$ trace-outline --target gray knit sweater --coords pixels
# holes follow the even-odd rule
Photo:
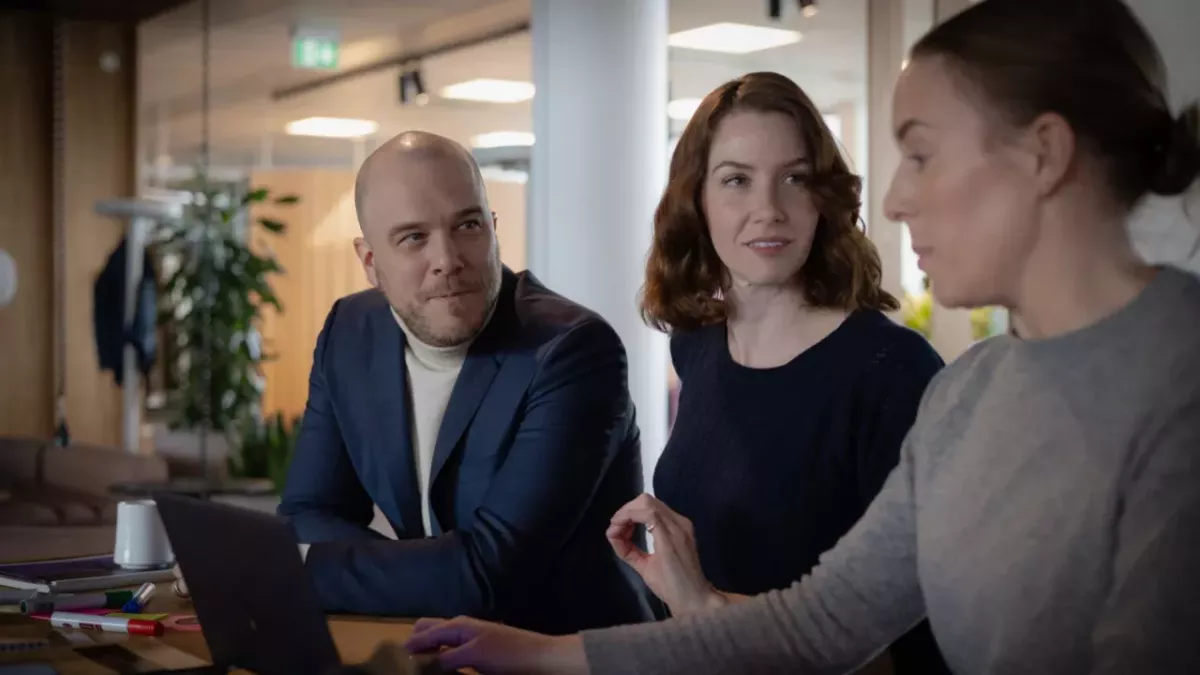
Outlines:
[[[592,673],[843,673],[860,665],[927,615],[949,666],[957,673],[1150,674],[1200,673],[1200,280],[1168,267],[1128,306],[1091,327],[1053,339],[1027,342],[1004,336],[976,345],[931,382],[897,468],[862,519],[801,583],[718,610],[670,621],[584,633],[584,643]]]

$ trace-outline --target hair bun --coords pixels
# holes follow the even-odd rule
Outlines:
[[[1178,195],[1187,191],[1200,174],[1200,107],[1195,103],[1191,103],[1173,121],[1170,134],[1162,149],[1161,160],[1150,182],[1150,191],[1156,194],[1166,196]]]

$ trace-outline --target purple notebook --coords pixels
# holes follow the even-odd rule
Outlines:
[[[63,593],[109,589],[135,585],[147,582],[158,582],[169,581],[173,578],[171,566],[145,570],[124,569],[115,564],[111,555],[6,564],[0,564],[0,587],[35,590],[42,593]]]

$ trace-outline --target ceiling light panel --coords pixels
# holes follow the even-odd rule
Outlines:
[[[736,54],[744,54],[783,46],[799,42],[802,38],[801,33],[789,30],[733,23],[717,23],[671,34],[668,38],[668,44],[673,47]]]

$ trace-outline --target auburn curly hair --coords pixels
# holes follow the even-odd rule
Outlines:
[[[748,110],[781,113],[793,118],[806,149],[813,171],[805,180],[820,214],[811,250],[796,279],[809,303],[814,306],[854,310],[858,309],[897,310],[899,301],[881,288],[881,262],[876,248],[858,226],[861,201],[861,178],[850,171],[833,136],[812,101],[791,79],[773,72],[755,72],[723,84],[704,98],[678,141],[671,160],[668,183],[654,216],[654,235],[640,300],[642,316],[646,323],[663,332],[685,331],[726,320],[730,310],[723,297],[729,282],[728,274],[714,247],[702,205],[702,190],[714,134],[721,121],[733,111]]]

